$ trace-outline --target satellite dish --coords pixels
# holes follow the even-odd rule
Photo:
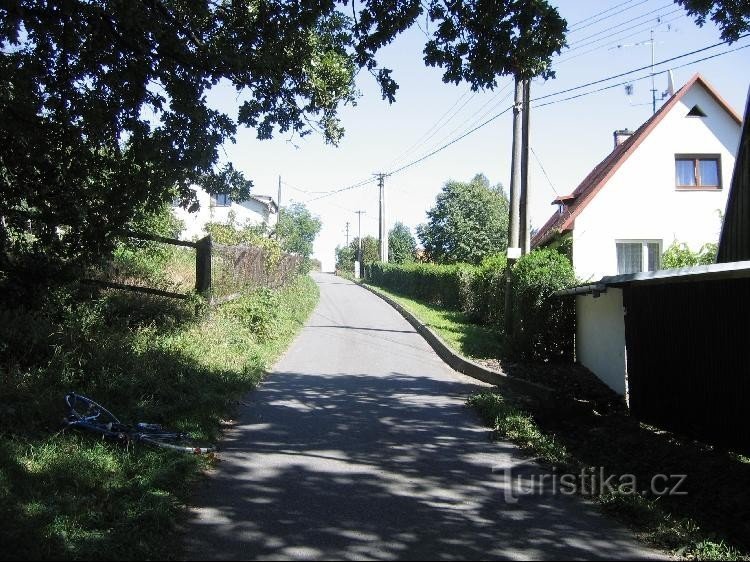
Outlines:
[[[667,91],[670,96],[674,95],[675,90],[674,85],[674,78],[673,71],[669,69],[668,74],[668,86]]]

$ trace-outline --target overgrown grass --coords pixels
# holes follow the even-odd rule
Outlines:
[[[281,291],[259,291],[211,311],[196,312],[196,303],[115,293],[88,294],[74,286],[54,288],[33,305],[5,302],[0,309],[0,376],[3,392],[0,415],[0,538],[5,559],[161,559],[174,557],[178,547],[173,530],[197,477],[212,460],[142,447],[123,448],[91,436],[59,431],[64,413],[63,394],[73,389],[102,402],[124,421],[151,421],[188,431],[198,438],[217,439],[222,421],[230,414],[235,399],[258,383],[265,369],[286,348],[318,301],[317,286],[306,275]]]
[[[733,495],[730,490],[711,489],[730,480],[724,475],[711,474],[722,460],[709,458],[716,452],[696,451],[688,444],[662,443],[658,436],[643,433],[640,437],[626,427],[597,428],[610,431],[602,438],[596,438],[590,428],[577,419],[578,432],[563,430],[555,434],[542,427],[534,414],[517,405],[513,397],[500,395],[495,390],[472,395],[467,402],[497,434],[518,444],[525,452],[560,470],[576,476],[589,467],[604,467],[607,475],[635,474],[641,482],[659,472],[671,474],[660,457],[670,455],[678,458],[672,459],[691,480],[687,497],[678,499],[644,494],[605,493],[596,497],[602,508],[633,528],[644,541],[682,558],[704,560],[746,560],[750,558],[750,551],[729,544],[721,535],[742,541],[742,531],[734,527],[746,523],[741,512],[746,509],[741,498],[736,512],[726,499]],[[718,511],[723,516],[718,520],[711,520],[714,529],[703,528],[693,516],[702,511],[711,514]],[[744,486],[744,480],[732,484],[739,492]],[[736,466],[734,471],[747,474],[746,467]],[[584,439],[587,432],[591,440]]]
[[[379,287],[368,284],[370,288],[391,298],[417,317],[422,322],[437,333],[448,345],[463,355],[474,358],[494,358],[503,355],[503,344],[502,335],[488,327],[472,323],[466,315],[460,311],[448,310],[437,306],[424,303]]]

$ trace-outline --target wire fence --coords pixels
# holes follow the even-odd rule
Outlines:
[[[128,241],[115,253],[115,259],[84,281],[111,288],[147,293],[176,298],[189,298],[191,293],[198,293],[212,304],[219,304],[239,297],[251,290],[261,288],[279,288],[287,284],[300,272],[303,261],[300,256],[287,254],[273,254],[261,247],[217,244],[208,236],[195,242],[189,242],[143,233],[127,232],[122,234]]]
[[[274,255],[264,248],[253,246],[234,246],[211,243],[210,260],[210,287],[211,299],[216,302],[223,302],[255,288],[279,288],[290,282],[301,270],[302,260],[301,256],[286,254]]]

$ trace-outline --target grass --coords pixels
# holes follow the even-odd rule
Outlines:
[[[464,356],[481,359],[499,357],[503,352],[502,336],[498,332],[487,327],[470,322],[466,315],[460,311],[448,310],[413,299],[373,285],[367,284],[368,287],[389,297],[397,302],[435,332],[451,347]]]
[[[750,466],[742,459],[732,466],[731,455],[707,449],[696,444],[665,442],[664,436],[641,429],[640,437],[626,427],[614,428],[588,427],[579,419],[574,421],[579,433],[563,429],[553,433],[536,419],[539,412],[527,411],[518,405],[515,397],[499,395],[495,390],[471,395],[467,403],[477,411],[484,422],[495,430],[497,435],[517,443],[524,451],[551,466],[571,474],[578,474],[590,467],[604,467],[607,475],[634,474],[640,483],[657,473],[675,474],[672,468],[689,475],[688,495],[683,497],[656,496],[652,494],[605,493],[596,497],[602,508],[634,529],[644,542],[668,551],[680,558],[706,560],[747,560],[750,553],[744,545],[748,538],[738,526],[747,522],[742,514],[746,509],[747,494],[743,489]],[[721,490],[712,485],[730,483]],[[719,483],[716,471],[725,472]],[[728,476],[737,478],[733,482]]]
[[[0,308],[0,376],[3,392],[0,415],[0,537],[6,559],[170,559],[179,554],[175,525],[184,514],[190,491],[211,459],[137,446],[128,449],[89,436],[60,430],[64,409],[63,394],[74,389],[103,403],[124,421],[152,421],[187,431],[199,438],[215,440],[236,399],[257,384],[266,368],[286,348],[318,301],[317,287],[309,277],[301,277],[281,291],[261,290],[218,308],[196,314],[196,303],[110,292],[91,294],[76,286],[59,287],[43,292],[38,299],[7,300]],[[23,307],[16,303],[36,302]]]
[[[750,458],[673,436],[629,417],[622,407],[604,398],[594,408],[570,408],[564,400],[557,404],[541,403],[537,398],[514,394],[505,388],[502,395],[497,389],[470,396],[468,403],[497,435],[518,444],[523,451],[551,467],[574,475],[591,467],[604,467],[607,475],[634,474],[640,482],[648,482],[656,474],[688,474],[687,496],[676,497],[633,494],[607,493],[596,498],[602,509],[631,527],[644,542],[687,559],[724,560],[750,560],[750,493],[745,485],[750,479]],[[504,355],[500,337],[486,328],[472,324],[459,312],[440,309],[377,287],[372,287],[399,303],[437,333],[451,347],[460,354],[477,359],[502,359]],[[512,364],[509,372],[559,388],[562,394],[597,396],[598,390],[587,388],[590,383],[581,378],[581,389],[574,379],[583,374],[570,367],[569,373],[555,373],[565,366]],[[492,361],[500,366],[506,371],[507,361]],[[532,371],[539,371],[543,376],[530,376]]]

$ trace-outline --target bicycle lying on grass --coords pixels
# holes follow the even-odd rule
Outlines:
[[[158,424],[138,423],[133,426],[124,424],[107,409],[88,397],[71,392],[65,395],[65,401],[69,410],[65,423],[69,427],[83,430],[98,434],[104,438],[125,444],[140,442],[159,447],[195,454],[204,454],[213,452],[217,449],[211,445],[197,441],[187,434],[166,429]]]

